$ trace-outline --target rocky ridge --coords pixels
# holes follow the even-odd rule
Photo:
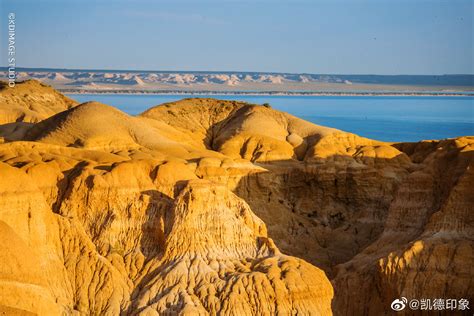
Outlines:
[[[329,128],[318,126],[264,106],[210,99],[189,99],[157,106],[135,117],[95,102],[77,105],[51,89],[30,81],[0,92],[0,109],[14,107],[20,114],[15,116],[3,115],[0,127],[0,217],[0,237],[5,247],[0,260],[0,311],[45,314],[203,314],[269,315],[276,314],[385,314],[395,297],[472,297],[473,225],[472,172],[474,157],[474,137],[401,144],[383,143]],[[14,123],[33,107],[38,113],[55,112],[22,126],[20,133],[4,126]],[[22,97],[22,90],[32,91],[33,98]],[[46,93],[52,96],[44,106],[41,96]]]

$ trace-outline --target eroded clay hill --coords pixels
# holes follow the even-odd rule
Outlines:
[[[264,106],[210,99],[189,99],[156,106],[134,118],[110,106],[94,102],[78,105],[51,89],[33,81],[0,92],[0,180],[0,303],[0,312],[13,314],[148,315],[293,315],[378,315],[387,313],[394,298],[452,297],[473,299],[473,273],[474,137],[403,144],[383,143],[329,128],[318,126]]]
[[[35,123],[47,118],[57,113],[72,108],[78,103],[64,96],[52,88],[34,80],[29,80],[17,85],[14,89],[10,89],[6,83],[0,81],[0,137],[3,136],[11,140],[22,139],[25,131]]]

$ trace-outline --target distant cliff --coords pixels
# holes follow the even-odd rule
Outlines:
[[[368,91],[408,92],[413,91],[474,91],[474,75],[342,75],[274,73],[240,72],[201,72],[135,71],[44,69],[28,69],[17,69],[18,80],[35,79],[66,91],[96,91],[107,90],[111,92],[135,90],[144,91],[216,91],[291,92],[322,92],[351,91],[355,92]],[[8,72],[4,69],[0,74],[0,78],[6,78]]]

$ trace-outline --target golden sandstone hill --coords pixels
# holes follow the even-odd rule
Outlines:
[[[400,144],[383,143],[333,129],[318,126],[264,106],[210,99],[190,99],[156,106],[134,118],[110,106],[92,102],[79,105],[50,88],[32,80],[0,91],[0,314],[15,315],[277,315],[382,315],[391,313],[390,304],[396,298],[472,298],[473,289],[474,183],[474,137]]]

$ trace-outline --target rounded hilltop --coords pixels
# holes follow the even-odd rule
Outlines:
[[[65,96],[58,92],[53,88],[36,80],[27,80],[18,83],[12,88],[7,85],[0,86],[0,124],[16,122],[38,122],[51,116],[57,113],[71,108],[79,103]]]
[[[110,151],[126,150],[143,147],[154,150],[165,151],[170,154],[185,156],[188,152],[187,146],[179,143],[167,136],[168,131],[161,132],[156,124],[146,122],[144,119],[133,117],[111,106],[93,101],[80,104],[75,107],[57,114],[31,127],[26,134],[25,139],[35,141],[70,147],[77,147]],[[179,133],[175,133],[174,135],[179,140]]]
[[[357,156],[360,160],[365,157],[389,159],[400,156],[401,162],[406,161],[406,156],[389,144],[367,139],[331,128],[315,125],[284,112],[277,111],[266,105],[260,105],[237,101],[230,101],[207,98],[189,98],[152,107],[137,116],[131,116],[113,107],[94,102],[89,102],[78,105],[51,88],[35,81],[20,83],[14,95],[12,91],[4,92],[10,102],[3,103],[8,112],[19,107],[23,114],[14,116],[10,125],[0,127],[0,136],[10,140],[29,140],[65,146],[114,151],[122,150],[128,147],[144,148],[167,155],[173,155],[183,158],[202,156],[224,156],[234,159],[243,159],[255,162],[297,160],[307,161],[339,156]],[[22,95],[23,102],[29,103],[27,108],[14,100],[25,91],[30,91],[31,95]],[[18,120],[33,121],[33,117],[41,122],[34,126]],[[36,116],[28,116],[24,113],[35,109]],[[39,113],[44,116],[50,113],[49,118],[42,118]]]
[[[138,116],[166,123],[199,142],[203,143],[208,149],[216,151],[233,158],[241,158],[253,161],[297,160],[325,159],[332,156],[351,156],[356,154],[361,158],[367,156],[375,158],[392,158],[405,155],[389,144],[368,139],[332,128],[320,126],[306,121],[284,112],[275,110],[267,105],[260,105],[237,101],[228,101],[209,98],[190,98],[163,104],[148,109]],[[364,145],[366,149],[361,150]]]

